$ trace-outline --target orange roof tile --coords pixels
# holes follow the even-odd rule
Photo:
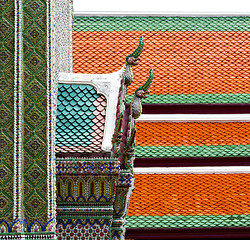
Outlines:
[[[161,216],[165,215],[169,216],[174,215],[217,215],[250,214],[250,174],[135,174],[135,188],[131,197],[128,214],[128,216],[136,215],[151,216]]]
[[[143,122],[139,123],[136,123],[137,130],[136,139],[136,145],[139,146],[189,146],[232,145],[245,145],[250,144],[250,122],[231,122],[221,123],[211,122],[207,123],[203,122],[185,122],[187,123],[180,122],[176,123],[164,122]]]
[[[126,31],[121,31],[117,32],[73,32],[73,51],[74,73],[108,73],[119,70],[123,66],[125,57],[133,51],[137,46],[140,35],[143,35],[145,41],[144,50],[141,56],[141,62],[139,66],[134,67],[134,82],[128,90],[128,94],[133,94],[134,90],[147,79],[148,69],[152,66],[154,69],[154,80],[150,90],[152,94],[209,94],[250,93],[249,74],[250,74],[249,47],[250,32],[222,32],[218,31],[192,32],[186,32]]]

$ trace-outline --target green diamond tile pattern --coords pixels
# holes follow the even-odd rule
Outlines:
[[[32,215],[39,216],[39,215],[41,212],[41,210],[45,210],[46,208],[46,200],[45,198],[40,196],[36,193],[33,193],[30,198],[27,199],[24,203],[25,207],[29,210]]]
[[[32,191],[24,191],[23,198],[24,210],[24,216],[29,225],[35,220],[39,221],[43,226],[48,220],[47,215],[42,213],[43,212],[47,213],[48,194],[38,196],[41,186],[48,181],[47,171],[48,139],[46,128],[47,130],[47,43],[47,23],[46,19],[47,15],[47,4],[46,0],[24,0],[22,5],[23,9],[22,17],[23,21],[22,29],[23,43],[23,101],[23,117],[24,121],[23,128],[27,134],[23,141],[23,157],[24,161],[23,174],[23,181],[30,184]],[[42,165],[39,159],[44,159],[44,163]]]
[[[1,67],[0,76],[0,221],[3,219],[8,222],[13,222],[13,187],[14,165],[14,135],[13,137],[14,129],[14,81],[14,52],[15,30],[14,19],[15,5],[14,1],[7,0],[1,2],[0,38],[1,43],[0,46],[0,63]]]
[[[56,128],[56,152],[101,152],[101,146],[104,132],[104,128],[106,108],[106,101],[104,97],[96,93],[94,87],[87,85],[59,84],[58,89],[57,117]]]
[[[229,157],[250,156],[250,145],[229,145],[219,146],[221,145],[214,146],[210,145],[212,146],[172,146],[174,147],[166,146],[136,146],[135,151],[135,156],[138,158],[165,158],[186,157]]]
[[[213,215],[189,216],[191,215],[185,216],[165,216],[167,215],[159,216],[126,216],[127,223],[126,224],[126,228],[134,229],[143,228],[156,228],[154,229],[161,228],[194,228],[227,227],[250,227],[250,215],[245,215]]]
[[[98,16],[94,17],[74,17],[73,30],[76,31],[118,31],[250,31],[250,17],[101,17]]]

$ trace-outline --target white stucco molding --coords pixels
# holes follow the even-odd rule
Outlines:
[[[102,150],[107,151],[107,152],[111,151],[112,145],[112,137],[114,132],[116,116],[116,112],[120,87],[123,70],[123,68],[116,72],[109,74],[86,74],[64,73],[59,73],[59,83],[68,84],[89,85],[93,86],[96,90],[98,94],[104,95],[107,101],[107,102],[104,133],[102,145]]]

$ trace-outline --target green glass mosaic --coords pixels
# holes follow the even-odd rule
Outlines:
[[[33,190],[31,191],[24,191],[23,197],[24,211],[24,216],[29,225],[35,220],[37,220],[43,225],[47,223],[47,191],[46,187],[47,181],[47,129],[47,100],[43,101],[43,105],[41,108],[41,99],[47,99],[47,75],[40,77],[40,74],[47,71],[47,52],[46,48],[47,40],[47,24],[41,24],[40,18],[46,19],[47,15],[46,0],[24,1],[23,2],[23,48],[24,49],[23,54],[23,92],[24,106],[23,117],[24,121],[23,128],[26,132],[26,136],[23,145],[23,159],[28,163],[23,166],[23,182]],[[46,162],[41,165],[41,159]]]
[[[86,17],[80,16],[78,17],[74,17],[73,27],[73,31],[115,31],[250,31],[250,17],[114,17]]]
[[[126,216],[127,223],[126,224],[126,228],[194,228],[217,227],[250,227],[250,215],[216,215],[218,216],[213,215],[205,216],[206,215],[198,216],[169,216],[164,215],[164,216]]]
[[[250,103],[250,94],[191,94],[183,95],[185,94],[177,95],[178,94],[173,95],[167,94],[169,95],[158,94],[160,95],[148,95],[146,99],[143,99],[143,103],[148,104],[228,104],[235,104]],[[126,101],[128,103],[132,102],[133,95],[128,95]]]
[[[250,156],[250,145],[226,145],[222,146],[219,145],[215,146],[179,146],[181,147],[174,146],[172,147],[168,146],[162,147],[164,146],[136,146],[135,151],[135,156],[138,158],[163,158],[186,157],[227,157],[246,156]]]
[[[14,52],[15,30],[14,15],[15,9],[15,5],[14,1],[2,1],[1,4],[0,37],[1,44],[0,45],[0,64],[1,68],[0,75],[0,221],[3,219],[8,222],[13,222],[13,208],[14,200],[13,198],[14,166],[14,101],[13,103],[14,95]]]

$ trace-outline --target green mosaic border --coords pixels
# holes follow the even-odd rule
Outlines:
[[[178,94],[171,95],[169,94],[165,95],[161,94],[157,95],[148,95],[146,99],[143,99],[143,103],[148,104],[242,104],[246,104],[250,103],[250,94],[243,93],[245,94],[190,94],[184,95],[186,94],[176,95]],[[127,95],[126,102],[129,103],[132,101],[133,95]]]
[[[181,147],[175,146],[172,147],[168,146],[136,146],[135,149],[135,156],[138,158],[158,158],[191,157],[227,157],[246,156],[250,156],[250,145],[228,145],[220,146],[222,145],[218,145],[216,146],[179,146]]]
[[[7,222],[13,222],[14,206],[15,201],[13,189],[14,181],[14,161],[15,151],[14,153],[15,144],[14,127],[15,129],[14,117],[14,95],[15,65],[15,17],[15,1],[1,1],[1,18],[0,23],[1,27],[0,48],[0,64],[1,68],[0,75],[0,113],[1,117],[0,124],[0,176],[0,197],[1,201],[0,214],[0,223],[3,219]]]
[[[89,32],[98,31],[155,31],[250,31],[250,17],[183,17],[136,17],[102,16],[94,16],[90,17],[86,16],[75,16],[73,23],[73,31],[91,31]]]
[[[126,219],[127,221],[126,226],[127,230],[129,228],[194,228],[217,227],[250,227],[250,215],[212,215],[208,216],[204,215],[200,216],[197,215],[193,216],[187,215],[189,216],[169,216],[163,215],[165,216],[127,216]]]
[[[48,206],[50,194],[48,192],[47,180],[51,177],[47,173],[48,163],[47,158],[49,146],[49,142],[47,134],[47,118],[50,118],[47,114],[47,102],[48,98],[47,93],[49,86],[47,86],[47,69],[48,65],[47,58],[47,21],[46,23],[48,6],[46,0],[40,0],[36,1],[36,8],[34,11],[34,1],[30,1],[22,0],[22,16],[23,21],[22,28],[22,36],[23,52],[22,56],[23,66],[23,79],[22,86],[23,104],[22,108],[23,126],[24,135],[22,141],[23,146],[22,179],[25,189],[22,194],[23,214],[29,226],[34,220],[38,221],[43,227],[48,221]]]

